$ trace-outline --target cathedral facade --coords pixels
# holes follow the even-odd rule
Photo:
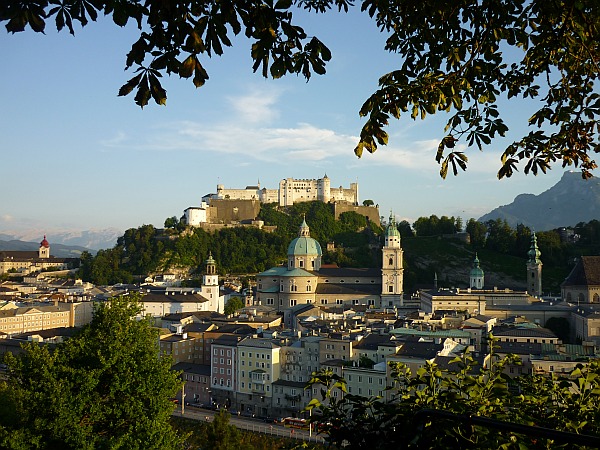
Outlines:
[[[256,280],[257,288],[255,302],[261,305],[274,307],[278,312],[301,304],[312,304],[316,306],[327,306],[338,305],[342,306],[365,305],[375,308],[390,308],[403,306],[403,253],[400,243],[400,235],[393,219],[388,225],[382,250],[382,268],[342,268],[322,264],[322,249],[318,241],[310,237],[310,229],[304,219],[297,236],[288,246],[286,265],[271,268],[257,275]]]

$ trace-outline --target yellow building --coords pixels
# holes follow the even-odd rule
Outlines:
[[[35,272],[39,272],[45,269],[50,269],[63,270],[68,268],[68,259],[56,258],[50,255],[50,246],[44,235],[44,239],[40,243],[39,251],[0,251],[0,274],[13,272],[25,274]]]
[[[280,378],[280,357],[281,347],[268,339],[248,337],[239,342],[237,346],[238,364],[237,368],[238,374],[238,394],[237,401],[240,412],[254,414],[258,416],[267,416],[270,409],[273,392],[272,383]]]
[[[66,327],[80,327],[91,322],[93,314],[93,302],[83,302],[61,303],[56,302],[52,305],[18,306],[11,302],[9,302],[0,307],[0,332],[10,335]]]

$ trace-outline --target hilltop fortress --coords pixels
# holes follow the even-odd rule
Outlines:
[[[332,188],[330,179],[325,174],[323,178],[315,179],[301,179],[287,178],[280,181],[278,189],[261,188],[260,183],[255,186],[247,186],[243,189],[226,189],[223,184],[218,184],[216,193],[210,193],[203,196],[201,206],[188,208],[184,211],[186,223],[192,226],[210,227],[246,223],[260,227],[262,224],[255,219],[259,214],[261,203],[276,203],[281,207],[291,206],[299,202],[317,201],[334,204],[334,211],[336,218],[343,212],[354,211],[367,217],[376,224],[380,224],[378,208],[359,205],[358,183],[350,183],[349,189],[342,186]]]
[[[296,203],[311,201],[320,201],[325,203],[334,202],[346,202],[358,206],[358,183],[351,183],[349,188],[331,188],[331,182],[326,174],[322,179],[301,179],[287,178],[280,181],[278,189],[261,188],[260,183],[256,186],[248,186],[244,189],[225,189],[223,185],[217,185],[217,192],[205,195],[201,200],[209,205],[212,200],[221,200],[225,199],[238,200],[257,200],[262,203],[278,203],[280,207],[290,206]]]

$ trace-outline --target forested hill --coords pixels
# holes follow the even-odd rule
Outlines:
[[[353,212],[343,213],[336,222],[331,206],[320,202],[298,204],[281,211],[271,205],[264,205],[259,215],[265,224],[278,227],[271,233],[251,227],[225,228],[211,233],[199,228],[187,228],[176,220],[167,222],[168,227],[163,230],[147,225],[127,230],[114,248],[99,251],[95,257],[87,253],[83,254],[80,274],[83,279],[100,285],[141,281],[148,275],[164,272],[176,272],[199,276],[204,269],[204,262],[211,251],[221,274],[254,274],[285,262],[289,243],[297,234],[304,215],[310,228],[310,234],[322,244],[325,263],[335,263],[342,267],[380,267],[383,229],[367,222],[365,217]],[[419,287],[432,285],[435,274],[440,287],[465,287],[468,283],[468,276],[476,251],[486,274],[486,284],[490,286],[523,288],[525,284],[525,264],[531,238],[531,230],[521,225],[514,229],[501,219],[484,224],[471,219],[465,226],[472,237],[470,245],[448,237],[463,227],[460,219],[431,216],[418,219],[413,226],[419,233],[419,237],[414,237],[411,225],[405,221],[398,224],[402,239],[405,263],[405,292],[409,293]],[[569,273],[574,258],[583,254],[597,254],[600,250],[600,222],[593,221],[579,226],[571,232],[580,239],[576,242],[563,242],[557,230],[537,234],[544,265],[544,291],[557,293],[561,283]],[[327,243],[335,243],[335,250],[327,251]]]
[[[168,228],[161,230],[149,225],[127,230],[112,249],[100,250],[94,258],[88,253],[82,255],[81,277],[99,285],[138,281],[148,275],[165,271],[179,271],[183,273],[198,274],[204,270],[204,262],[211,251],[220,273],[243,274],[256,273],[285,262],[290,241],[298,235],[298,231],[304,216],[310,228],[311,236],[319,241],[325,251],[327,243],[334,242],[339,251],[325,252],[325,262],[352,267],[374,267],[378,265],[378,254],[380,227],[368,223],[365,217],[354,212],[347,212],[340,215],[339,220],[335,220],[332,205],[316,202],[299,203],[280,212],[272,205],[263,205],[259,218],[267,225],[276,227],[276,231],[268,232],[251,227],[234,227],[208,232],[200,228],[188,228],[174,220],[167,220]]]

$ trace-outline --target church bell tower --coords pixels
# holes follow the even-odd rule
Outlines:
[[[528,252],[528,260],[526,265],[527,269],[527,290],[529,294],[535,297],[540,297],[542,294],[542,263],[540,259],[541,253],[538,247],[535,232],[533,232],[531,239],[531,246]]]
[[[382,281],[381,304],[381,308],[403,306],[403,251],[401,245],[401,237],[392,214],[391,213],[385,236],[385,242],[382,251]]]

